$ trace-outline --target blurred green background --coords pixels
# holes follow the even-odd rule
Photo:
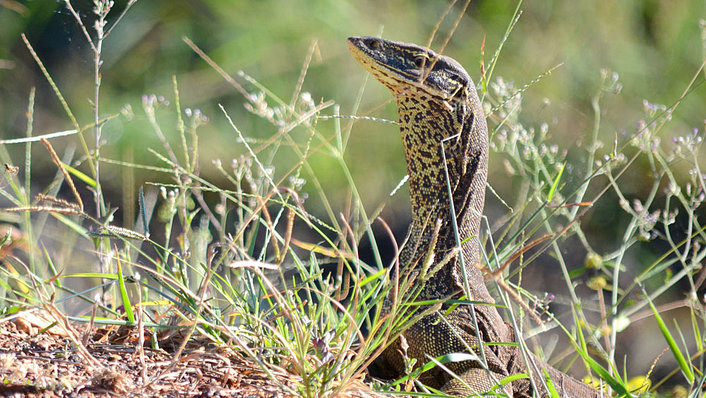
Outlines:
[[[158,115],[166,136],[175,144],[179,139],[175,126],[173,75],[178,81],[182,108],[200,109],[210,122],[199,130],[201,175],[228,189],[228,185],[211,164],[215,158],[226,164],[246,151],[217,105],[223,105],[245,136],[265,140],[277,130],[243,108],[246,100],[188,47],[181,38],[188,37],[251,92],[259,91],[236,76],[241,69],[289,103],[312,42],[318,43],[302,89],[310,93],[314,101],[334,100],[344,115],[352,113],[366,73],[349,55],[345,38],[354,35],[380,35],[389,39],[426,44],[448,1],[392,1],[280,0],[248,1],[202,0],[139,0],[104,43],[100,113],[107,116],[129,107],[135,116],[114,118],[104,126],[102,157],[163,166],[146,148],[163,151],[142,110],[142,95],[157,94],[173,103]],[[644,118],[643,100],[671,106],[679,97],[705,58],[699,22],[706,16],[706,3],[702,0],[629,0],[561,1],[524,1],[520,18],[500,54],[494,75],[521,87],[561,63],[557,69],[524,92],[520,118],[526,127],[548,124],[551,140],[569,151],[588,142],[595,118],[591,103],[599,89],[601,68],[618,73],[623,89],[620,95],[606,97],[602,103],[600,137],[607,145],[599,153],[608,153],[615,134],[636,132],[638,120]],[[33,86],[37,89],[33,133],[37,135],[73,128],[69,120],[19,35],[24,32],[44,63],[82,126],[92,123],[93,69],[91,49],[62,1],[32,1],[0,0],[0,140],[25,136],[28,95]],[[354,127],[345,156],[369,213],[386,200],[385,219],[403,236],[408,220],[408,198],[403,194],[388,196],[405,174],[403,154],[396,125],[360,120]],[[481,73],[481,44],[485,39],[485,64],[497,49],[518,5],[512,1],[473,0],[443,53],[460,61],[476,81]],[[166,176],[137,169],[105,165],[102,180],[108,203],[121,208],[117,215],[125,227],[133,224],[136,189],[146,181],[170,182]],[[597,249],[612,250],[627,220],[613,196],[607,194],[600,208],[583,219],[586,230],[596,232]],[[695,128],[704,131],[706,92],[702,73],[665,131],[676,136],[687,135]],[[335,208],[343,208],[350,189],[332,157],[321,152],[310,160]],[[396,120],[396,110],[386,89],[372,80],[367,83],[358,114]],[[42,145],[34,145],[33,182],[38,193],[56,172]],[[490,184],[510,204],[516,188],[502,166],[491,158]],[[648,188],[640,183],[648,165],[633,168],[622,182],[625,194],[639,196]],[[441,26],[432,47],[438,49],[449,33],[464,3],[459,1]],[[89,28],[94,18],[90,0],[72,1]],[[52,140],[59,153],[78,144],[76,136]],[[491,197],[486,212],[492,221],[506,210]],[[15,165],[23,166],[24,146],[8,146]],[[295,156],[284,151],[274,166],[289,168]],[[335,122],[322,119],[316,127],[331,137]],[[314,200],[306,206],[313,214],[322,214]],[[126,2],[116,1],[113,19]],[[583,262],[582,254],[573,260]]]
[[[121,117],[105,124],[103,156],[122,159],[127,152],[139,163],[155,162],[145,148],[161,146],[147,124],[141,108],[141,95],[154,94],[173,100],[172,75],[178,79],[183,108],[199,108],[211,121],[200,133],[203,174],[216,176],[209,166],[212,159],[219,158],[226,162],[244,151],[217,105],[223,105],[246,136],[264,138],[274,132],[241,106],[246,101],[181,40],[187,35],[233,77],[242,69],[285,100],[289,100],[312,41],[319,43],[303,87],[315,100],[333,100],[341,105],[341,114],[350,114],[366,74],[349,55],[344,40],[350,35],[380,35],[395,40],[425,43],[449,2],[443,1],[205,1],[138,1],[105,43],[100,111],[102,115],[116,113],[129,103],[136,117],[129,121]],[[563,65],[524,93],[521,117],[526,127],[549,123],[551,137],[567,149],[588,137],[594,121],[591,100],[599,89],[601,67],[618,73],[625,90],[604,102],[601,135],[608,143],[618,131],[634,132],[642,111],[642,101],[672,105],[704,59],[698,21],[706,15],[706,3],[701,0],[649,0],[645,1],[526,1],[521,5],[522,15],[501,54],[494,74],[520,87],[557,65]],[[83,126],[92,121],[93,73],[90,48],[62,1],[10,1],[0,4],[0,76],[0,138],[22,137],[26,128],[25,114],[30,87],[37,87],[34,135],[72,128],[69,121],[19,36],[25,32]],[[405,173],[402,152],[395,126],[363,121],[355,125],[347,157],[361,192],[372,207],[384,199]],[[486,65],[512,19],[517,2],[473,0],[444,53],[458,59],[477,81],[480,71],[481,42],[486,39]],[[681,106],[670,131],[683,135],[703,124],[706,92],[699,86]],[[366,88],[359,113],[396,120],[395,104],[377,107],[391,97],[381,85],[371,81]],[[438,48],[448,34],[464,2],[459,2],[442,24],[433,47]],[[118,195],[122,189],[119,168],[106,167],[105,190]],[[88,27],[92,25],[92,1],[73,1]],[[346,184],[333,170],[329,184],[332,193]],[[36,164],[35,177],[54,174],[53,166]],[[491,174],[491,181],[502,194],[513,192]],[[75,136],[54,141],[56,145],[76,143]],[[112,17],[116,17],[126,1],[117,1]],[[398,194],[394,203],[404,206],[407,199]],[[332,129],[332,122],[321,123],[319,129]],[[151,177],[137,173],[137,184]],[[176,118],[163,116],[163,123],[172,123]],[[110,201],[120,207],[120,197]],[[176,139],[174,130],[165,134]],[[35,159],[46,158],[40,151]],[[325,157],[314,160],[326,164]]]

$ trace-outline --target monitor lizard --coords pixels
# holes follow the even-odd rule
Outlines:
[[[473,351],[476,359],[447,363],[455,378],[438,366],[422,374],[420,380],[425,384],[453,395],[479,394],[497,388],[498,382],[508,376],[523,373],[532,376],[508,382],[504,388],[506,395],[518,397],[548,396],[545,372],[561,397],[600,397],[599,391],[555,369],[532,354],[525,360],[517,344],[491,344],[496,343],[517,343],[514,329],[502,319],[485,284],[483,273],[476,265],[480,263],[480,247],[478,239],[488,168],[488,132],[483,110],[471,78],[458,62],[424,47],[372,37],[349,37],[349,50],[358,62],[394,94],[398,107],[400,131],[405,151],[413,216],[406,243],[399,253],[400,275],[407,275],[417,288],[415,300],[441,300],[441,308],[424,315],[410,326],[381,353],[378,363],[389,375],[399,377],[405,373],[404,356],[415,359],[418,366],[445,354]],[[446,300],[463,298],[464,274],[464,268],[472,300],[490,305],[454,305]],[[453,208],[458,234],[455,234],[451,214]],[[392,304],[389,297],[383,306],[388,312]],[[532,372],[527,370],[527,363],[534,364]]]

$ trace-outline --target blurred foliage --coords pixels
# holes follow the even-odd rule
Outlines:
[[[102,157],[151,165],[162,165],[147,148],[161,148],[141,108],[142,95],[157,94],[173,104],[159,118],[168,138],[177,143],[173,105],[174,98],[173,77],[177,79],[182,108],[198,109],[211,120],[199,133],[201,174],[215,182],[222,178],[210,163],[217,158],[227,164],[245,152],[218,106],[223,105],[245,136],[264,141],[276,132],[265,121],[244,109],[245,99],[182,41],[187,36],[251,92],[259,91],[237,76],[241,69],[287,102],[292,95],[312,43],[316,43],[303,87],[315,101],[332,100],[341,105],[341,112],[396,120],[396,108],[385,88],[369,79],[349,55],[344,40],[351,35],[380,35],[392,39],[426,44],[449,2],[441,1],[381,1],[285,0],[259,1],[176,0],[137,2],[106,41],[103,56],[100,114],[109,115],[129,108],[131,117],[114,118],[103,127]],[[523,93],[520,117],[526,127],[548,124],[548,138],[568,151],[567,181],[577,183],[584,176],[572,173],[574,163],[583,161],[576,146],[586,146],[596,118],[590,102],[600,90],[601,68],[619,73],[623,93],[602,99],[600,133],[607,154],[615,135],[635,133],[643,112],[643,100],[672,106],[704,60],[698,20],[706,15],[706,4],[701,0],[638,0],[614,2],[605,0],[573,2],[551,1],[527,1],[521,4],[521,14],[501,53],[494,73],[520,88],[556,66],[561,65]],[[32,86],[37,88],[33,135],[72,128],[68,119],[19,35],[25,33],[83,126],[91,124],[94,83],[91,50],[63,1],[9,1],[0,4],[0,138],[13,138],[25,135],[28,94]],[[359,190],[370,211],[386,202],[384,216],[401,237],[409,220],[406,187],[391,199],[388,195],[405,175],[404,158],[396,126],[363,120],[354,124],[346,155]],[[478,83],[482,62],[487,66],[511,21],[518,3],[474,0],[443,52],[459,60]],[[167,177],[140,169],[110,165],[102,168],[103,190],[125,226],[130,227],[135,219],[136,189],[146,181],[164,181]],[[595,231],[599,249],[613,250],[620,228],[605,230],[605,224],[626,225],[629,219],[609,193],[583,221],[587,232]],[[679,137],[704,124],[706,97],[702,74],[666,130]],[[344,207],[350,189],[332,157],[320,152],[309,159],[338,208]],[[489,180],[499,196],[510,204],[517,188],[498,160],[491,168]],[[33,180],[39,190],[55,171],[42,147],[35,144]],[[646,164],[632,168],[621,182],[626,196],[646,194],[640,175],[648,171]],[[434,38],[432,47],[438,49],[447,38],[463,4],[456,4]],[[92,26],[92,0],[72,1],[87,26]],[[485,211],[493,221],[506,210],[491,194]],[[58,149],[78,146],[75,136],[52,140]],[[281,150],[273,166],[291,164],[295,153]],[[334,135],[334,121],[320,120],[317,127],[326,136]],[[16,165],[23,165],[24,146],[9,146]],[[113,19],[127,1],[117,1]],[[318,203],[311,202],[306,207],[316,215]],[[349,128],[352,121],[343,119],[340,124]],[[481,61],[481,43],[485,42],[485,54]]]
[[[344,39],[349,35],[380,34],[389,39],[426,43],[448,3],[443,1],[361,1],[301,0],[259,1],[179,0],[171,1],[138,1],[105,44],[100,113],[113,114],[129,103],[136,116],[133,120],[116,119],[106,125],[104,156],[120,159],[126,156],[147,164],[152,157],[145,149],[158,143],[148,129],[140,107],[141,95],[151,93],[173,99],[172,76],[177,76],[183,108],[198,108],[210,118],[210,126],[200,136],[203,172],[208,175],[212,158],[230,159],[243,152],[217,105],[221,104],[234,115],[237,126],[249,136],[264,138],[273,132],[242,108],[243,97],[191,51],[181,38],[187,35],[233,77],[241,69],[258,80],[286,100],[292,93],[312,41],[318,44],[303,87],[316,99],[332,99],[342,105],[342,114],[351,113],[365,75],[348,55]],[[601,67],[617,72],[625,88],[623,95],[611,98],[604,110],[601,135],[607,140],[621,130],[634,131],[643,100],[672,105],[701,63],[702,53],[698,21],[706,12],[706,4],[700,0],[639,0],[615,2],[606,0],[574,2],[550,1],[527,1],[521,5],[522,14],[499,59],[495,73],[520,87],[560,63],[558,70],[531,87],[524,100],[522,117],[528,125],[550,123],[550,135],[568,147],[588,136],[594,122],[590,102],[598,89]],[[71,126],[19,36],[24,32],[41,57],[83,126],[91,122],[93,87],[91,55],[84,38],[61,1],[9,1],[0,7],[0,57],[7,69],[0,69],[0,138],[18,137],[24,134],[27,97],[32,85],[38,88],[34,135],[66,129]],[[371,206],[381,202],[404,175],[403,158],[395,127],[362,121],[356,124],[348,150],[356,180]],[[495,51],[514,12],[517,3],[474,0],[444,52],[459,60],[477,81],[480,71],[481,43],[485,40],[485,63]],[[359,113],[390,119],[397,117],[385,89],[373,82],[367,86]],[[681,107],[675,123],[685,131],[701,124],[706,106],[706,91],[698,85]],[[459,3],[442,24],[432,47],[438,48],[447,36],[460,9]],[[83,0],[72,2],[90,27],[92,1]],[[120,170],[105,168],[113,177],[114,186],[105,185],[106,192],[120,193]],[[513,190],[491,176],[490,180],[502,195]],[[332,170],[330,189],[346,187]],[[326,170],[327,160],[325,156],[311,160]],[[394,205],[406,205],[405,195],[397,195]],[[137,174],[138,184],[152,176]],[[333,128],[329,120],[318,128]],[[74,144],[74,138],[66,138],[65,145]],[[116,9],[124,5],[125,1],[116,1]]]

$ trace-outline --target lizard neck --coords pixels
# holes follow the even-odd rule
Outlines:
[[[413,218],[409,236],[414,237],[402,250],[400,257],[402,266],[419,266],[420,260],[432,249],[436,263],[457,246],[452,225],[454,218],[458,227],[460,240],[465,241],[461,247],[468,270],[475,271],[482,285],[482,275],[472,264],[479,261],[479,247],[477,239],[467,239],[478,235],[485,193],[488,154],[487,129],[478,98],[473,90],[466,90],[465,101],[451,102],[432,96],[420,90],[416,92],[406,91],[397,95],[400,128],[407,163]],[[458,261],[452,261],[453,266],[442,267],[435,279],[458,281],[460,266]],[[450,185],[455,214],[451,215],[448,184]],[[437,285],[434,290],[439,296],[450,291],[442,292]],[[446,162],[442,155],[442,149],[446,154]]]

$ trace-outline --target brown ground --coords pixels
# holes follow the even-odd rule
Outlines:
[[[179,359],[175,361],[173,352],[149,349],[145,343],[144,362],[140,359],[136,334],[133,329],[112,326],[93,328],[86,343],[80,342],[83,336],[78,336],[79,344],[73,343],[67,332],[56,326],[48,332],[40,333],[42,326],[41,313],[37,312],[10,319],[0,319],[0,396],[19,397],[105,397],[128,396],[153,397],[296,397],[297,382],[294,376],[278,369],[271,370],[275,380],[267,375],[257,364],[230,349],[211,347],[207,348],[195,341],[188,344]],[[339,396],[352,397],[380,396],[367,390],[362,383]],[[76,335],[84,334],[85,326],[75,325]],[[147,382],[142,382],[144,369]]]

